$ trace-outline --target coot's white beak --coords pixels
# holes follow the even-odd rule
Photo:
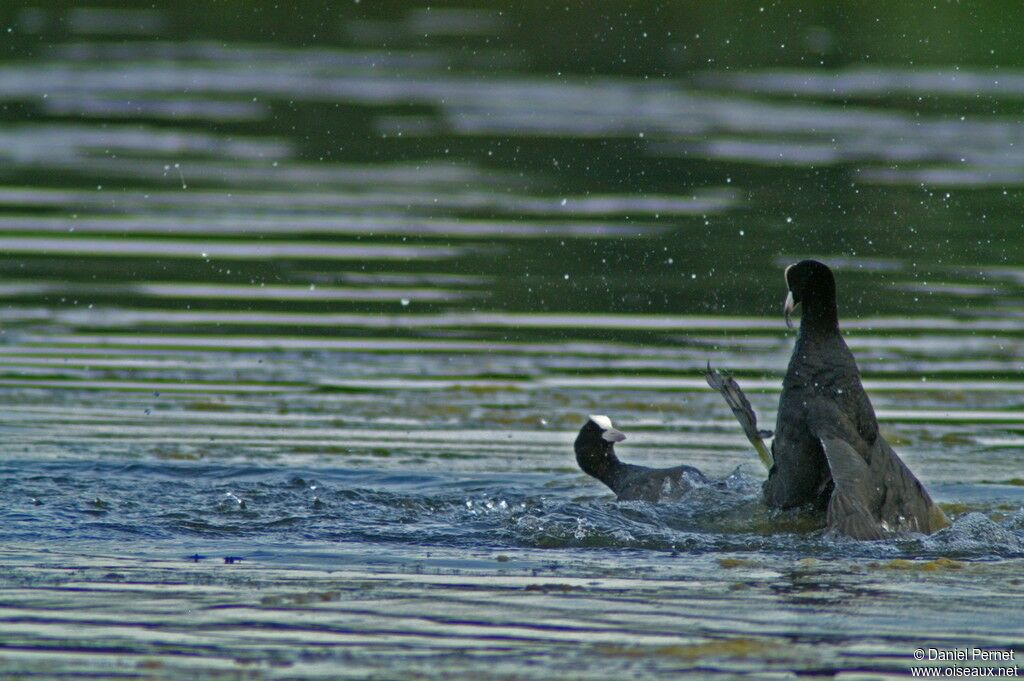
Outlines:
[[[624,441],[626,439],[626,435],[620,431],[614,428],[605,430],[602,434],[602,439],[608,442],[613,443]]]
[[[784,316],[787,327],[792,329],[793,327],[791,316],[795,309],[797,303],[795,303],[792,291],[789,291],[784,305]]]

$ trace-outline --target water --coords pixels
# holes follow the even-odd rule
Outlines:
[[[0,376],[0,668],[5,676],[69,678],[634,678],[812,673],[866,677],[907,672],[915,647],[1022,647],[1024,538],[1024,255],[1019,210],[1024,173],[1019,119],[1024,57],[1002,14],[962,16],[938,7],[921,42],[879,34],[870,10],[841,26],[820,7],[715,12],[656,6],[630,13],[389,5],[289,12],[250,2],[257,19],[217,4],[198,25],[189,9],[166,3],[131,12],[54,3],[0,12],[9,47],[0,61]],[[762,470],[726,407],[701,378],[707,361],[734,372],[769,425],[793,339],[781,320],[783,266],[811,255],[837,270],[844,327],[887,436],[954,521],[935,535],[861,544],[824,537],[805,517],[769,513],[758,503]],[[575,467],[570,443],[588,413],[608,413],[630,437],[619,453],[646,465],[691,464],[728,483],[663,506],[619,502]]]

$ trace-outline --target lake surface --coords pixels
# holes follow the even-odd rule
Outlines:
[[[808,4],[711,10],[653,6],[642,11],[424,6],[396,3],[285,11],[266,3],[217,4],[201,11],[168,3],[116,10],[67,2],[0,12],[0,421],[0,675],[13,678],[646,678],[906,674],[915,648],[1024,648],[1024,124],[1024,54],[1005,17],[939,7],[924,22],[878,2],[846,18]],[[830,539],[798,517],[770,514],[758,502],[763,471],[723,402],[702,380],[707,362],[734,372],[769,428],[794,337],[781,320],[784,265],[813,255],[837,271],[843,325],[886,435],[954,522],[934,536],[859,543]],[[643,465],[692,464],[727,483],[666,505],[620,502],[576,468],[571,443],[589,413],[608,413],[629,436],[619,455]],[[914,26],[901,33],[877,17]]]

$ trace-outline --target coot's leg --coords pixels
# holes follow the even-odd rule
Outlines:
[[[709,363],[705,375],[710,387],[718,391],[723,397],[741,426],[746,436],[756,450],[761,461],[769,471],[772,467],[772,456],[761,438],[773,436],[769,431],[758,431],[756,416],[747,398],[734,379],[727,374],[711,368]]]

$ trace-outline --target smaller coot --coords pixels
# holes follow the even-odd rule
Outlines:
[[[709,484],[709,480],[697,469],[691,466],[683,465],[667,468],[652,468],[625,463],[619,460],[614,451],[614,444],[626,439],[625,434],[615,428],[608,416],[592,415],[580,431],[574,445],[577,463],[583,471],[601,481],[615,493],[619,501],[638,500],[652,502],[677,499],[692,488]]]

